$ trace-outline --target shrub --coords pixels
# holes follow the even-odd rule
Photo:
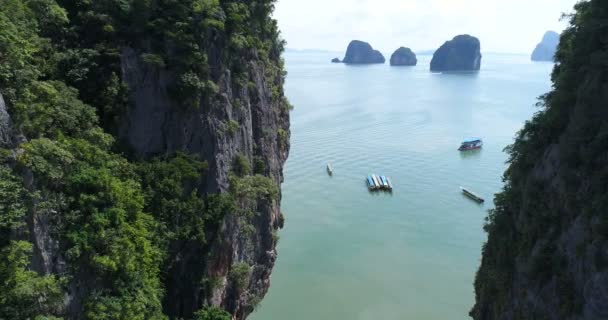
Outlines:
[[[0,290],[0,313],[4,319],[31,319],[38,316],[48,315],[52,315],[61,305],[63,301],[62,280],[53,275],[49,276],[40,276],[35,272],[28,269],[32,252],[32,244],[24,241],[13,241],[0,251],[0,283],[2,283],[2,290]]]
[[[251,166],[249,160],[245,155],[241,154],[237,154],[234,159],[233,162],[232,170],[237,176],[242,177],[246,176],[250,174],[251,174]]]
[[[207,307],[201,310],[197,311],[194,315],[193,320],[230,320],[232,319],[231,315],[227,312],[217,307],[213,306],[211,307]]]
[[[240,262],[233,265],[229,273],[228,277],[230,281],[237,290],[241,292],[249,286],[250,274],[250,266],[245,262]]]
[[[141,57],[143,62],[148,65],[159,68],[165,68],[166,64],[162,56],[155,54],[145,53],[141,55]]]

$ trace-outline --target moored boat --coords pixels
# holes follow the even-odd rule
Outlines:
[[[461,190],[464,195],[475,201],[479,203],[483,203],[485,200],[481,197],[473,192],[463,187],[460,187]]]
[[[388,188],[388,184],[386,180],[386,177],[382,175],[381,177],[380,175],[380,177],[382,184],[383,187]]]
[[[372,179],[374,183],[375,187],[376,188],[380,188],[381,186],[381,185],[378,178],[375,174],[372,174]]]
[[[393,188],[392,184],[389,177],[386,177],[387,182],[389,190],[392,190]]]
[[[483,144],[483,142],[481,138],[467,138],[462,142],[460,147],[457,149],[460,151],[465,151],[478,149],[482,148]]]
[[[328,163],[327,166],[327,171],[330,176],[333,175],[333,169],[330,163]]]
[[[375,185],[371,176],[369,175],[368,175],[366,180],[367,182],[368,187],[370,190],[374,190],[375,189]]]

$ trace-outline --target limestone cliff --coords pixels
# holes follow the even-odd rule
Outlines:
[[[121,71],[133,94],[134,102],[120,126],[119,136],[128,142],[138,157],[145,158],[154,155],[179,151],[198,155],[209,163],[209,170],[201,190],[205,193],[228,192],[230,175],[235,157],[243,155],[252,166],[255,161],[265,163],[263,174],[269,176],[279,185],[283,180],[282,168],[289,151],[289,109],[282,97],[282,77],[279,69],[268,70],[264,65],[254,59],[241,62],[246,64],[248,87],[235,86],[231,72],[219,63],[214,66],[219,92],[213,102],[193,111],[180,111],[180,105],[169,96],[169,86],[173,77],[169,71],[146,65],[140,58],[140,54],[130,48],[124,48],[121,55]],[[264,296],[269,287],[270,276],[276,257],[276,241],[273,235],[282,224],[279,199],[274,203],[261,202],[256,205],[259,213],[251,223],[255,228],[255,233],[245,234],[236,215],[227,215],[221,225],[215,240],[205,249],[183,245],[169,273],[170,283],[167,294],[167,305],[172,315],[190,314],[200,308],[202,303],[221,306],[233,313],[236,319],[243,319],[253,310],[254,302]],[[247,290],[235,295],[227,278],[232,266],[244,262],[251,266],[252,271]],[[192,280],[190,266],[200,264],[201,255],[205,255],[203,278],[211,278],[220,283],[210,291]],[[226,129],[226,123],[238,122],[238,129],[232,132]],[[272,88],[280,88],[281,96],[272,97]]]
[[[417,64],[417,60],[416,55],[410,48],[401,47],[395,51],[391,56],[390,61],[390,66],[414,66]]]
[[[381,64],[385,63],[385,59],[383,55],[378,50],[374,50],[372,46],[369,43],[357,40],[354,40],[349,43],[344,59],[343,58],[342,62],[348,64]]]
[[[542,110],[526,123],[517,136],[515,143],[507,148],[510,154],[509,166],[504,176],[505,185],[503,191],[495,196],[496,208],[489,213],[485,229],[488,233],[488,241],[483,247],[481,264],[475,281],[476,303],[470,314],[475,320],[510,319],[608,319],[608,183],[608,142],[607,137],[608,119],[607,70],[604,66],[608,60],[608,53],[605,36],[608,32],[608,2],[601,0],[578,2],[569,28],[563,33],[556,56],[557,63],[552,76],[554,89],[541,99]]]
[[[290,105],[282,91],[286,73],[281,56],[285,43],[280,39],[276,21],[272,20],[273,1],[121,1],[90,1],[52,0],[37,2],[11,0],[0,6],[0,163],[0,313],[0,319],[210,319],[246,319],[267,292],[276,255],[277,230],[283,226],[280,189],[289,148]]]
[[[441,47],[434,52],[430,65],[430,70],[434,72],[467,71],[476,71],[480,69],[481,62],[480,41],[475,37],[468,35],[458,35],[451,40],[445,42]]]
[[[541,41],[535,48],[531,56],[531,61],[553,61],[555,54],[559,41],[559,34],[553,31],[547,31],[544,35]]]

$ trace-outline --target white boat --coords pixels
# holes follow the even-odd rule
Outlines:
[[[372,179],[376,188],[380,188],[381,187],[381,183],[379,181],[378,177],[374,174],[372,174]]]
[[[333,175],[333,169],[330,163],[328,163],[327,166],[327,171],[329,175]]]

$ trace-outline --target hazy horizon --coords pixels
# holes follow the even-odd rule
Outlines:
[[[305,2],[293,0],[279,0],[276,4],[275,17],[289,49],[294,50],[315,50],[331,52],[344,52],[350,40],[360,40],[368,42],[375,48],[384,53],[389,53],[401,46],[409,47],[415,52],[434,50],[446,41],[459,34],[470,34],[480,39],[482,52],[497,53],[530,54],[545,32],[551,30],[561,33],[567,25],[567,21],[560,21],[561,13],[570,13],[577,0],[377,0],[338,0],[332,1],[310,0]]]

